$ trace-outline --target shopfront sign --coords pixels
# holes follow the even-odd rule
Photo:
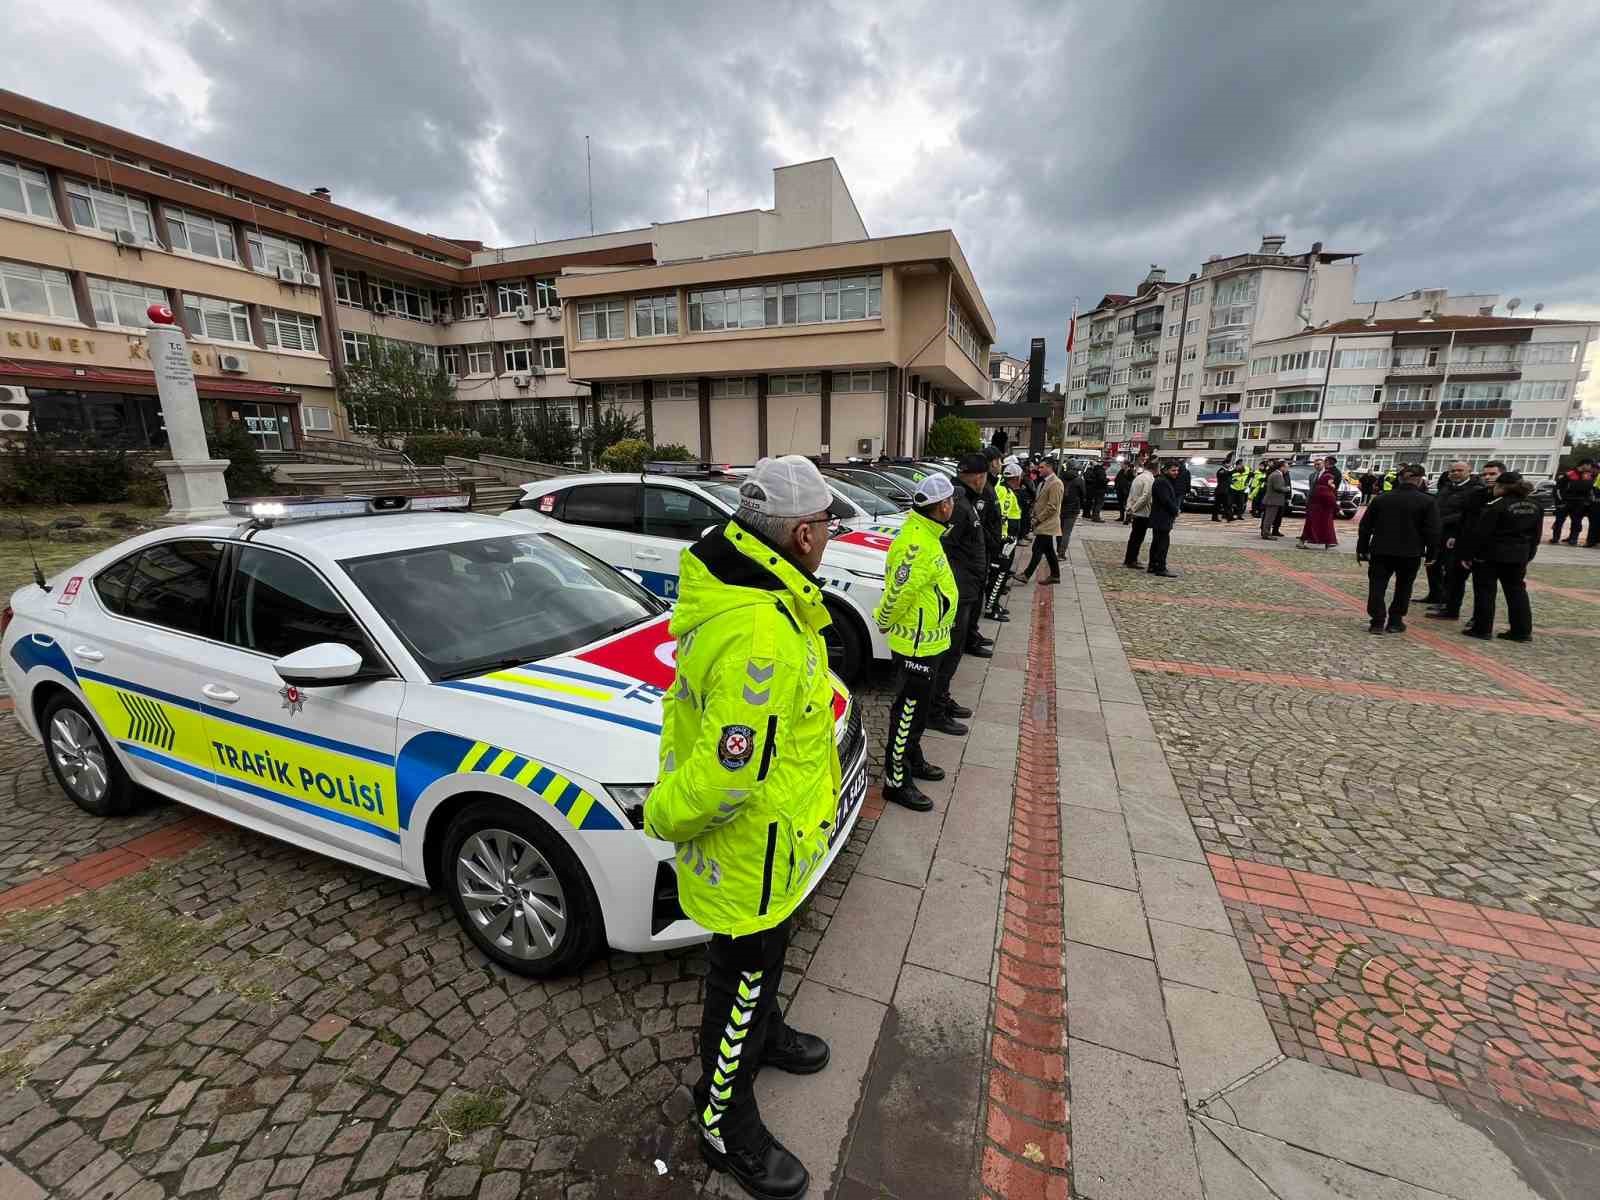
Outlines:
[[[1208,449],[1212,448],[1211,443],[1207,441],[1186,441],[1181,443],[1181,449]]]
[[[1266,447],[1266,451],[1270,453],[1290,453],[1296,451],[1296,445],[1292,442],[1269,442]]]
[[[89,358],[96,358],[103,348],[114,354],[114,342],[108,347],[106,338],[65,333],[54,329],[5,329],[0,344],[7,350],[29,350]],[[190,346],[186,351],[191,367],[220,370],[217,354],[209,349]],[[125,337],[128,361],[149,365],[150,359],[144,338],[130,335]]]
[[[1321,452],[1337,452],[1340,448],[1340,443],[1336,441],[1313,441],[1301,443],[1300,447],[1302,451],[1310,453]]]

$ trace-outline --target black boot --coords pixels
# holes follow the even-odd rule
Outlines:
[[[829,1045],[820,1037],[798,1031],[784,1024],[776,1042],[767,1044],[761,1065],[796,1075],[809,1075],[821,1071],[830,1061]]]
[[[759,1200],[795,1200],[804,1195],[809,1185],[809,1175],[803,1163],[763,1128],[749,1147],[730,1147],[720,1152],[702,1136],[699,1143],[702,1157],[713,1170],[729,1172],[748,1194]]]
[[[958,719],[967,719],[973,716],[973,710],[957,702],[951,697],[945,697],[938,705],[943,711]]]
[[[930,811],[933,807],[933,801],[919,790],[909,778],[901,787],[895,787],[885,784],[882,790],[884,800],[899,805],[913,811],[922,812]]]
[[[913,752],[908,769],[913,779],[934,782],[941,781],[947,776],[944,769],[927,761],[919,748]]]
[[[952,736],[965,736],[969,731],[969,727],[956,720],[951,709],[941,707],[933,709],[930,713],[926,728],[932,731]]]

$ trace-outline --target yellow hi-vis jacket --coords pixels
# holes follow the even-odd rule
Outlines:
[[[945,527],[916,511],[911,511],[887,553],[885,590],[873,617],[895,653],[911,657],[928,657],[943,653],[949,646],[959,593],[941,537]]]
[[[1249,495],[1252,500],[1260,496],[1264,489],[1268,473],[1258,467],[1251,472],[1249,482]]]
[[[778,925],[803,901],[827,852],[840,789],[841,771],[834,731],[833,688],[822,630],[830,623],[819,582],[756,533],[733,520],[709,533],[681,554],[679,596],[669,628],[676,639],[677,678],[664,699],[659,775],[645,805],[645,833],[675,843],[679,896],[684,912],[710,931],[739,937]]]
[[[995,489],[1002,520],[1001,539],[1011,538],[1015,527],[1013,523],[1020,523],[1021,515],[1020,502],[1015,491],[1001,483]]]

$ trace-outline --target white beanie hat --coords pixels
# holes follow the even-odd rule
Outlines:
[[[797,518],[827,511],[834,497],[815,464],[805,456],[791,454],[775,458],[762,458],[739,486],[740,505],[756,513],[779,518]]]

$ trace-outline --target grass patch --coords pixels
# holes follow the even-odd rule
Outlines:
[[[500,1121],[504,1108],[503,1094],[500,1088],[494,1087],[483,1093],[459,1092],[452,1096],[435,1111],[434,1124],[450,1140],[456,1140],[493,1125]]]
[[[378,1041],[397,1049],[404,1049],[407,1043],[403,1038],[388,1028],[382,1028],[374,1030],[374,1038]]]
[[[32,545],[40,566],[48,577],[105,548],[127,539],[134,531],[103,527],[104,516],[115,513],[152,525],[167,509],[122,503],[10,506],[0,518],[0,600],[8,599],[16,590],[32,581],[33,566],[27,542],[17,534],[16,519],[47,527],[57,518],[79,517],[104,536],[91,541],[55,542],[42,535],[33,537]]]

